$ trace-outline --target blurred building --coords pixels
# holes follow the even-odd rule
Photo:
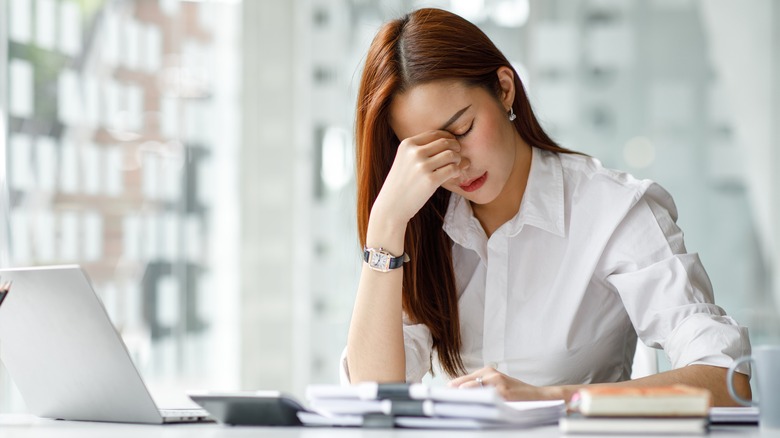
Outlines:
[[[238,294],[236,286],[237,235],[227,242],[220,239],[237,219],[237,180],[228,176],[237,174],[238,131],[238,29],[227,25],[238,23],[239,7],[171,1],[117,1],[23,0],[2,3],[7,31],[7,122],[5,161],[4,225],[8,238],[2,247],[3,264],[13,266],[80,263],[86,270],[137,364],[152,381],[197,385],[208,375],[208,383],[238,386],[236,343],[220,339],[238,337],[238,326],[219,322],[234,315]],[[230,287],[218,300],[213,300],[218,284]]]

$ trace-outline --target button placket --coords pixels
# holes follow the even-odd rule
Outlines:
[[[505,340],[507,301],[507,276],[508,242],[506,236],[494,234],[488,242],[488,257],[485,293],[485,308],[483,338],[483,363],[488,364],[492,363],[498,365],[496,361],[502,360],[505,355]]]

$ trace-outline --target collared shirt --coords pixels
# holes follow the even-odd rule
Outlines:
[[[461,337],[461,356],[468,373],[487,365],[532,385],[580,384],[629,380],[637,337],[648,346],[664,350],[674,368],[700,363],[728,368],[734,359],[750,353],[749,333],[714,303],[712,286],[697,254],[686,252],[682,232],[676,224],[677,212],[671,196],[656,183],[604,168],[597,159],[572,154],[558,154],[533,148],[532,166],[519,212],[488,238],[465,198],[452,194],[443,227],[453,242],[453,262],[458,294]],[[407,382],[418,382],[432,367],[437,375],[442,375],[427,327],[404,318],[404,334]],[[348,371],[342,354],[342,381],[348,381]],[[737,370],[749,374],[747,366]]]

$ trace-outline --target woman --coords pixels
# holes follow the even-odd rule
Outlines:
[[[671,196],[656,184],[603,168],[598,161],[562,148],[547,136],[535,117],[515,69],[480,29],[452,13],[424,8],[383,26],[369,48],[357,103],[358,228],[365,259],[341,369],[344,381],[418,381],[429,371],[441,370],[455,387],[494,385],[507,400],[540,399],[568,399],[580,386],[591,384],[643,386],[685,383],[710,389],[717,405],[732,405],[725,388],[726,369],[734,358],[751,352],[747,332],[713,303],[711,285],[697,255],[686,253]],[[629,380],[637,336],[647,345],[664,349],[675,369],[641,379]],[[749,397],[748,370],[744,367],[734,383]]]

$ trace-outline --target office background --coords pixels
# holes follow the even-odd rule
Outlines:
[[[714,285],[717,302],[750,330],[754,344],[780,341],[780,145],[780,5],[770,0],[587,0],[288,0],[0,0],[0,266],[83,264],[139,368],[157,397],[175,399],[188,389],[280,389],[300,396],[308,383],[337,381],[337,359],[344,345],[360,268],[360,255],[354,221],[353,111],[362,58],[380,23],[419,6],[437,6],[459,13],[484,29],[518,68],[545,127],[560,144],[598,157],[607,165],[658,181],[675,196],[689,251],[699,252]],[[21,410],[24,406],[5,371],[0,372],[0,411]]]

